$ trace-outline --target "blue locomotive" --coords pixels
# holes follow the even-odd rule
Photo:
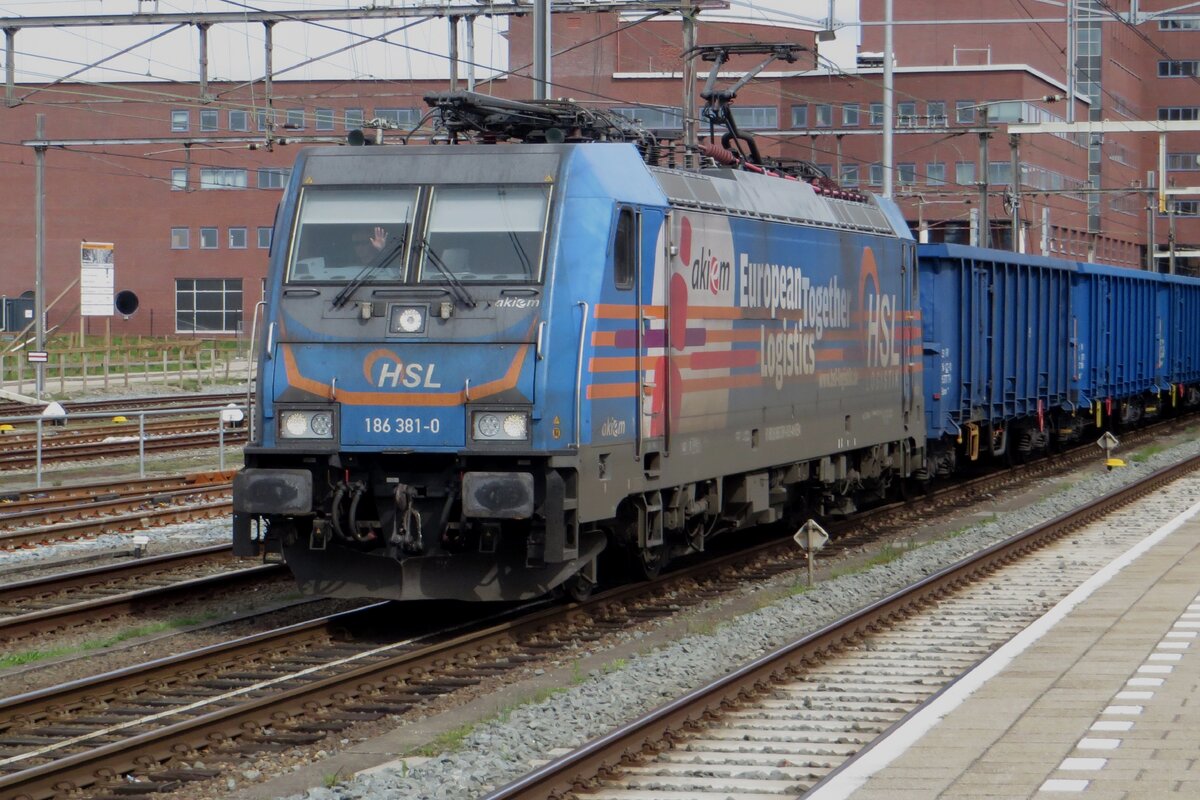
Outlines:
[[[430,97],[451,144],[318,148],[301,152],[277,216],[252,439],[234,486],[234,540],[238,553],[280,550],[305,591],[333,596],[515,600],[559,590],[582,596],[598,581],[600,563],[647,576],[679,554],[701,551],[714,536],[765,523],[842,513],[977,458],[1034,452],[1114,417],[1129,421],[1196,398],[1199,338],[1178,325],[1200,302],[1197,282],[971,248],[917,247],[899,210],[884,198],[841,190],[809,166],[766,163],[735,126],[722,142],[705,145],[705,167],[679,169],[670,150],[623,118],[564,102],[517,103],[460,92]]]
[[[690,171],[655,165],[655,144],[621,118],[560,103],[535,106],[459,93],[430,99],[465,127],[511,120],[524,143],[316,148],[302,151],[279,210],[253,436],[235,486],[235,539],[253,551],[252,524],[285,558],[306,590],[332,595],[493,600],[538,596],[557,586],[587,592],[604,548],[620,567],[650,575],[675,553],[702,549],[712,535],[765,522],[847,509],[864,496],[878,497],[923,464],[924,435],[915,245],[901,216],[891,203],[778,174],[725,167]]]

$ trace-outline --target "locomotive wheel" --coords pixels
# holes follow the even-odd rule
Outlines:
[[[630,569],[634,578],[638,580],[651,580],[658,577],[666,563],[667,559],[664,546],[655,548],[636,548],[630,554]]]
[[[573,575],[565,581],[559,587],[566,598],[575,602],[584,602],[590,597],[597,584],[588,577],[582,571]]]

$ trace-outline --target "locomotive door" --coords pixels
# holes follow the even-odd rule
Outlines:
[[[636,327],[637,377],[637,454],[648,477],[657,477],[661,466],[661,458],[666,452],[671,410],[670,395],[671,370],[670,365],[668,271],[664,217],[657,210],[631,210],[634,215],[637,246],[634,266],[636,277]]]

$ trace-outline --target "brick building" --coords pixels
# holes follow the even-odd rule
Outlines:
[[[34,289],[34,148],[37,115],[43,115],[45,152],[45,291],[50,329],[102,331],[100,320],[79,316],[80,242],[114,242],[117,288],[136,291],[141,306],[130,318],[112,317],[113,334],[246,335],[262,289],[274,215],[296,148],[319,142],[344,142],[347,132],[376,117],[407,129],[423,117],[423,94],[449,89],[447,81],[396,79],[273,82],[268,109],[262,85],[209,81],[205,97],[196,83],[58,84],[0,111],[5,155],[0,164],[0,295],[12,297]],[[1200,41],[1200,17],[1169,16],[1132,26],[1113,17],[1130,11],[1130,3],[1080,0],[1074,81],[1067,76],[1067,24],[1048,19],[1062,9],[1013,0],[978,3],[910,0],[895,4],[893,194],[922,240],[979,243],[981,207],[992,247],[1013,247],[1012,165],[1018,164],[1017,244],[1022,250],[1166,271],[1168,242],[1174,230],[1177,272],[1195,272],[1187,244],[1200,242],[1200,199],[1178,198],[1173,218],[1157,213],[1158,134],[1025,134],[1012,150],[1007,123],[1074,120],[1200,120],[1200,61],[1187,59]],[[838,1],[838,10],[855,5],[860,25],[839,16],[833,40],[820,20],[768,25],[698,17],[698,42],[791,42],[809,49],[799,62],[771,64],[737,95],[738,119],[769,156],[812,161],[845,184],[880,192],[883,187],[883,0]],[[634,114],[648,127],[678,132],[682,126],[681,21],[631,12],[554,14],[553,94]],[[514,76],[478,84],[477,91],[527,99],[534,89],[521,66],[532,62],[531,17],[511,17],[507,39]],[[1190,186],[1200,165],[1200,134],[1175,132],[1167,136],[1167,181]],[[762,58],[745,55],[726,64],[717,83],[726,87]],[[1168,10],[1172,3],[1141,2],[1142,14]],[[16,101],[39,86],[17,85]],[[700,62],[697,95],[710,66]]]

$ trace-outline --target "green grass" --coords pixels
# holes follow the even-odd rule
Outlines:
[[[788,588],[785,594],[788,597],[792,597],[802,595],[812,591],[814,587],[809,585],[806,578],[802,581],[797,581],[792,583]]]
[[[845,575],[856,574],[868,570],[873,567],[890,563],[900,558],[910,548],[904,547],[898,547],[892,544],[887,544],[879,551],[871,556],[865,561],[859,564],[835,570],[831,574],[831,578],[836,578]]]
[[[417,748],[414,752],[417,755],[432,757],[444,752],[454,752],[461,748],[464,741],[475,728],[476,724],[465,724],[458,727],[442,733],[429,742]]]
[[[181,629],[219,618],[219,613],[210,612],[202,615],[183,617],[161,622],[148,624],[125,630],[117,634],[105,638],[86,641],[76,646],[29,650],[0,656],[0,670],[70,655],[74,655],[108,649],[127,641],[164,632]]]
[[[323,784],[325,788],[332,789],[341,783],[346,779],[352,778],[353,774],[349,773],[343,777],[342,773],[343,767],[339,767],[334,773],[326,773],[323,777]]]
[[[604,665],[600,671],[604,674],[610,674],[625,668],[627,665],[627,660],[623,658],[618,658]]]
[[[1153,444],[1143,449],[1131,456],[1130,460],[1137,463],[1141,463],[1146,461],[1153,456],[1164,451],[1166,448],[1161,445]]]

